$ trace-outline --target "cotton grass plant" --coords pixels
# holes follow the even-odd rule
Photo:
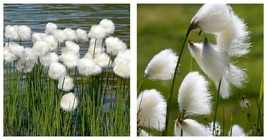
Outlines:
[[[160,93],[160,92],[154,89],[152,89],[148,90],[142,91],[137,100],[138,120],[137,120],[139,128],[139,132],[137,133],[141,133],[141,131],[145,131],[142,128],[142,126],[149,127],[160,130],[163,130],[165,126],[166,116],[166,102],[164,98]]]
[[[148,64],[146,70],[145,68],[145,73],[144,77],[153,80],[169,80],[173,78],[174,70],[176,65],[175,65],[178,59],[178,58],[174,52],[170,49],[165,49],[167,50],[162,50],[161,52],[154,56]],[[165,59],[162,59],[163,58]]]
[[[74,29],[68,28],[62,29],[58,28],[57,24],[50,22],[46,24],[44,33],[32,33],[28,26],[20,25],[7,25],[5,28],[5,36],[4,59],[5,70],[4,77],[4,136],[19,136],[23,135],[28,136],[125,136],[129,135],[130,129],[130,113],[129,108],[130,102],[129,98],[130,62],[130,49],[119,38],[115,39],[123,46],[115,49],[108,49],[112,52],[107,52],[108,45],[105,41],[109,36],[115,32],[115,25],[110,19],[102,19],[99,24],[93,26],[89,31],[89,37],[87,31],[82,29]],[[80,54],[80,45],[88,45],[88,52],[84,54]],[[32,41],[32,46],[25,45],[24,41]]]
[[[249,121],[245,131],[239,126],[233,125],[232,120],[237,118],[231,118],[231,121],[225,123],[225,112],[223,107],[223,111],[222,116],[218,116],[218,106],[222,106],[220,103],[221,98],[225,100],[233,94],[231,88],[234,86],[241,89],[245,87],[248,80],[244,69],[238,67],[234,62],[230,61],[234,58],[237,59],[247,54],[251,45],[249,42],[249,32],[246,23],[238,17],[230,6],[226,4],[204,4],[199,10],[192,19],[185,35],[185,38],[180,49],[179,54],[176,60],[171,58],[171,53],[162,54],[165,50],[154,56],[147,66],[144,73],[144,77],[139,84],[137,91],[140,92],[139,90],[145,79],[158,80],[172,80],[170,87],[170,94],[168,95],[165,120],[165,127],[154,128],[154,123],[144,127],[140,124],[142,107],[139,106],[142,105],[143,91],[138,96],[137,128],[138,136],[144,136],[161,135],[165,136],[170,135],[169,125],[174,126],[173,135],[178,136],[234,136],[235,134],[239,136],[258,135],[263,135],[263,120],[261,111],[262,103],[262,98],[259,98],[258,109],[259,114],[257,121],[252,124],[249,112],[243,111]],[[203,42],[197,43],[191,40],[188,41],[188,47],[190,54],[205,75],[200,74],[199,72],[189,72],[185,77],[181,83],[177,93],[174,88],[176,77],[183,77],[177,73],[181,70],[178,70],[184,65],[180,63],[184,51],[184,47],[187,43],[187,39],[192,31],[199,31],[198,35],[204,37]],[[177,94],[178,99],[177,116],[174,124],[170,117],[170,108],[173,94]],[[155,119],[152,114],[160,110],[158,110],[146,115],[151,120]],[[209,88],[214,86],[218,90],[213,94]],[[213,34],[216,43],[209,42],[210,38]],[[159,102],[150,108],[150,110],[155,110],[153,109],[162,103]],[[149,102],[153,103],[155,99],[151,98],[151,100],[145,99],[145,102]],[[204,76],[215,82],[210,84]],[[168,67],[169,62],[171,61],[172,67]],[[263,92],[262,87],[259,96]],[[157,97],[159,93],[153,95]],[[229,129],[225,127],[230,125]],[[146,105],[145,109],[148,110]]]

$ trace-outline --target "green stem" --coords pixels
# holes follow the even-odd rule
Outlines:
[[[141,82],[139,84],[137,91],[138,94],[140,89],[140,88],[145,78],[146,77],[142,78]]]
[[[225,117],[224,113],[225,115],[224,111],[224,107],[223,109],[223,114],[222,118],[223,116],[222,128],[222,132],[221,136],[224,136],[225,128]]]
[[[262,99],[263,93],[263,77],[262,77],[260,89],[260,93],[258,107],[258,115],[256,128],[258,136],[259,135],[263,135],[263,133],[261,133],[263,130],[262,124],[261,126],[259,125],[264,123],[262,123],[262,119],[261,115],[263,102],[262,101],[263,97]],[[258,130],[260,130],[259,132],[258,134]]]
[[[192,69],[193,62],[193,58],[192,56],[190,60],[190,64],[189,71],[193,70]]]
[[[233,119],[232,112],[230,117],[232,118],[230,118],[231,124],[230,129],[229,132],[230,130],[229,136],[232,136],[232,131],[233,123]]]
[[[181,49],[180,48],[179,58],[177,62],[176,67],[174,73],[172,84],[170,92],[170,96],[167,103],[167,109],[166,116],[165,129],[163,133],[164,136],[167,136],[168,128],[168,121],[170,113],[170,109],[172,97],[174,88],[175,81],[176,77],[176,72],[177,74],[178,69],[182,56],[184,48],[186,42],[190,32],[192,29],[192,27],[190,26],[187,31],[186,36],[183,42]]]
[[[221,76],[219,83],[217,94],[216,101],[215,109],[213,121],[213,128],[212,133],[214,136],[215,132],[214,134],[215,130],[215,124],[217,115],[217,111],[219,102],[219,96],[221,85],[222,78]]]

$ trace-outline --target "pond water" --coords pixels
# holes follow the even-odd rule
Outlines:
[[[32,30],[32,32],[44,32],[46,24],[50,22],[57,24],[59,29],[70,28],[75,29],[80,28],[84,30],[89,31],[92,25],[97,24],[103,19],[107,18],[113,21],[115,25],[115,32],[112,36],[118,37],[129,46],[130,44],[130,4],[121,4],[117,5],[109,4],[104,5],[102,4],[4,4],[4,27],[8,25],[25,25],[29,26]],[[81,53],[82,55],[89,45],[81,45]],[[24,46],[25,44],[29,45],[30,42],[24,42]]]

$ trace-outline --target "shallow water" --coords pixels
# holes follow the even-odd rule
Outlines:
[[[52,22],[58,25],[59,29],[70,28],[75,29],[80,28],[84,30],[89,31],[91,26],[99,23],[102,19],[106,18],[112,20],[115,25],[115,32],[112,36],[118,37],[129,46],[130,42],[130,5],[121,5],[105,4],[107,5],[99,4],[21,4],[4,4],[4,27],[8,25],[25,25],[29,26],[32,30],[32,32],[44,32],[45,26],[48,22]],[[85,50],[87,50],[88,45],[81,45],[81,54],[83,54]],[[30,42],[24,42],[24,45],[30,45]]]

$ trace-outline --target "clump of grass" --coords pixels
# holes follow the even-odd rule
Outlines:
[[[4,65],[4,129],[4,136],[128,136],[130,132],[130,85],[129,80],[130,52],[125,43],[118,39],[109,44],[104,40],[116,30],[114,24],[111,20],[105,19],[96,25],[97,29],[91,28],[89,35],[89,46],[87,54],[81,57],[79,53],[79,45],[83,43],[88,44],[87,32],[80,29],[76,31],[67,27],[65,30],[58,29],[55,23],[48,23],[46,27],[46,33],[30,33],[29,39],[33,40],[33,48],[21,47],[24,49],[19,53],[15,53],[16,48],[12,50],[11,41],[15,44],[19,41],[19,45],[23,47],[23,42],[13,34],[22,34],[9,28],[18,26],[8,26],[4,29],[8,40],[5,44]],[[47,54],[55,53],[56,57],[47,57],[41,60]],[[82,58],[91,63],[82,63],[78,64]],[[113,62],[114,61],[123,61],[124,63]],[[121,46],[116,46],[118,42]]]

